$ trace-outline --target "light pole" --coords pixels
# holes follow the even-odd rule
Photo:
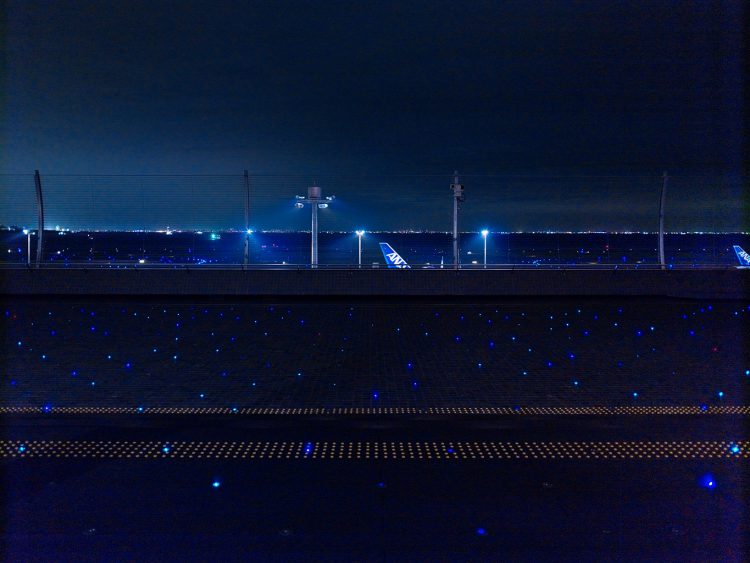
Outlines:
[[[361,268],[362,248],[362,238],[365,232],[364,230],[358,230],[357,229],[356,234],[358,237],[358,268],[362,269]]]
[[[452,195],[453,203],[453,244],[454,268],[458,269],[460,267],[459,232],[459,215],[460,203],[465,201],[464,190],[464,186],[459,183],[459,178],[457,170],[454,174],[454,181],[450,186],[453,193]]]
[[[23,234],[26,235],[27,239],[27,266],[30,266],[31,262],[31,231],[27,229],[23,229]]]
[[[320,187],[316,186],[312,186],[308,188],[308,193],[307,197],[296,195],[296,200],[295,207],[301,209],[307,202],[311,207],[311,268],[317,268],[318,262],[318,209],[325,209],[335,198],[335,196],[330,196],[322,197],[322,191]]]
[[[487,229],[485,229],[481,231],[481,235],[483,236],[484,242],[484,267],[486,270],[487,264],[487,239],[489,232]]]

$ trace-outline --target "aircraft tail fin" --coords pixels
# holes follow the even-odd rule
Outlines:
[[[738,245],[732,245],[741,266],[750,266],[750,255]]]
[[[404,259],[387,243],[380,242],[380,247],[385,259],[388,268],[410,269],[410,267]]]

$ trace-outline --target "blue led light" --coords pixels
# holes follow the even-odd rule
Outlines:
[[[724,392],[723,391],[719,391],[717,394],[719,398],[722,398],[724,396]]]
[[[373,399],[378,399],[379,397],[379,396],[378,392],[373,392],[372,395]]]
[[[18,450],[20,453],[24,453],[26,449],[25,445],[20,445],[18,449]]]
[[[633,398],[637,398],[638,397],[638,393],[637,392],[633,392],[632,394]]]
[[[730,447],[730,452],[734,454],[736,454],[740,453],[741,450],[739,446],[740,445],[734,444]]]
[[[220,481],[216,480],[212,483],[212,487],[215,488],[219,488],[221,485]]]
[[[163,453],[169,453],[170,449],[169,446],[164,446],[162,449]]]
[[[480,536],[484,536],[488,534],[487,533],[486,529],[480,527],[476,529],[476,534]]]
[[[703,476],[702,476],[700,480],[701,487],[702,486],[706,488],[711,489],[712,489],[716,487],[716,482],[712,475],[711,474],[707,474]]]

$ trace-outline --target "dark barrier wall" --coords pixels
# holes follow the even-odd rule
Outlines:
[[[696,270],[444,270],[176,270],[96,269],[45,270],[19,269],[15,270],[0,270],[0,293],[15,295],[211,295],[238,296],[292,296],[297,295],[350,296],[574,296],[579,295],[602,296],[661,296],[699,298],[744,299],[750,297],[750,270],[734,269]]]

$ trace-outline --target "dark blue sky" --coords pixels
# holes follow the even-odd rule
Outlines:
[[[743,157],[742,105],[743,55],[741,2],[470,2],[195,2],[179,1],[45,2],[9,1],[6,13],[2,171],[15,174],[38,168],[48,173],[117,174],[168,173],[195,174],[234,174],[246,169],[265,174],[435,174],[457,169],[470,174],[660,174],[664,168],[675,174],[720,176],[739,173]]]

